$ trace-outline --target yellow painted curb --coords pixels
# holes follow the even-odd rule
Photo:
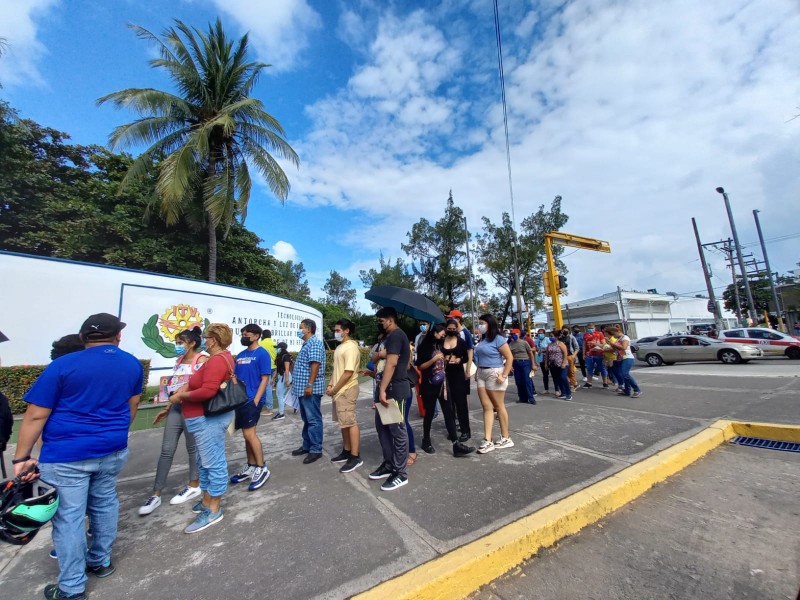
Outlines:
[[[793,425],[787,425],[766,423],[733,422],[732,424],[736,435],[751,437],[755,437],[779,441],[800,443],[800,427]]]
[[[743,423],[720,420],[688,439],[660,452],[605,479],[479,539],[465,545],[353,597],[353,600],[447,600],[463,598],[545,548],[593,523],[637,497],[658,483],[686,467],[719,445],[739,435],[750,435],[786,441],[800,441],[800,426],[789,426],[760,423]]]

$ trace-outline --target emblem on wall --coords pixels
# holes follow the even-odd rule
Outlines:
[[[153,314],[142,327],[142,340],[144,344],[165,358],[175,358],[177,355],[175,351],[175,339],[180,332],[198,326],[205,332],[210,322],[202,317],[198,309],[187,304],[177,304],[166,309],[162,315]]]

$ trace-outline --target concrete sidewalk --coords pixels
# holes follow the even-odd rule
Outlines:
[[[161,430],[131,433],[131,459],[120,480],[120,533],[113,553],[118,573],[106,580],[90,580],[87,590],[97,598],[141,597],[186,599],[247,598],[346,598],[481,536],[606,477],[693,434],[710,423],[704,407],[699,414],[663,414],[661,399],[644,397],[636,405],[607,393],[579,392],[572,403],[541,396],[538,406],[517,404],[513,385],[506,396],[515,448],[457,459],[452,456],[441,417],[434,422],[433,440],[438,452],[430,456],[419,451],[419,461],[409,469],[410,485],[388,494],[366,476],[382,461],[373,423],[374,412],[369,406],[370,382],[362,385],[358,416],[362,429],[363,468],[344,476],[328,460],[341,449],[341,435],[331,419],[329,400],[323,410],[326,421],[323,459],[309,466],[289,453],[300,444],[300,417],[294,414],[277,423],[265,418],[259,429],[273,476],[261,490],[251,493],[243,486],[231,486],[223,501],[225,521],[193,537],[181,532],[192,519],[189,505],[173,507],[165,503],[149,517],[139,517],[136,510],[149,494],[161,443]],[[0,579],[4,597],[39,598],[44,585],[55,580],[58,565],[46,555],[50,548],[49,531],[44,531],[26,548],[0,547]],[[186,482],[185,449],[179,449],[164,495],[167,499]],[[228,458],[231,471],[242,463],[244,452],[240,434],[229,440]],[[482,438],[482,416],[474,389],[471,401],[473,444]],[[421,419],[412,418],[417,444],[421,438]],[[777,396],[776,412],[785,413],[783,396]]]

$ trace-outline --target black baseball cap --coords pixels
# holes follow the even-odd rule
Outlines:
[[[91,316],[86,319],[80,329],[80,335],[84,341],[98,340],[107,339],[116,336],[127,324],[120,321],[116,316],[106,313],[100,313]]]

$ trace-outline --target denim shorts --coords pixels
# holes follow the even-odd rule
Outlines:
[[[259,421],[263,407],[265,406],[265,400],[263,397],[257,406],[252,400],[251,400],[236,409],[235,418],[235,429],[247,429],[255,427]]]

